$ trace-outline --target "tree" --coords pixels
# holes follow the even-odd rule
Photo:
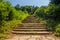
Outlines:
[[[8,0],[0,0],[0,2],[6,2]]]
[[[41,18],[46,18],[46,14],[45,11],[46,7],[44,6],[42,6],[36,10],[34,14],[36,17]]]
[[[15,7],[16,10],[20,10],[20,5],[18,3]]]
[[[14,15],[12,10],[11,10],[8,15],[8,20],[13,20],[14,17],[12,16]]]
[[[49,4],[47,8],[48,9],[48,13],[49,17],[55,20],[59,20],[60,18],[60,3],[59,5]]]
[[[26,11],[30,14],[34,14],[34,13],[38,7],[36,6],[37,7],[31,6],[20,6],[18,3],[15,7],[16,10],[21,10],[25,12]]]
[[[51,0],[51,3],[56,5],[60,4],[60,0]]]

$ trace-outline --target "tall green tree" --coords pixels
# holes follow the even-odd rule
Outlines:
[[[51,0],[51,3],[56,5],[60,4],[60,0]]]
[[[46,9],[45,11],[46,7],[44,6],[42,6],[36,10],[34,14],[36,17],[42,18],[46,18],[46,11],[45,13]]]
[[[30,14],[34,14],[34,13],[38,7],[36,6],[37,7],[31,6],[20,6],[18,3],[15,7],[16,10],[21,10],[25,12],[26,11]]]
[[[20,5],[18,3],[15,7],[16,10],[20,10]]]

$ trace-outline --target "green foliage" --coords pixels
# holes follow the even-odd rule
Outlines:
[[[52,29],[52,31],[53,29],[55,31],[55,35],[60,35],[60,29],[59,31],[60,28],[58,24],[60,24],[60,20],[59,22],[60,18],[60,4],[58,5],[57,6],[53,4],[49,4],[47,8],[48,9],[47,14],[48,12],[48,17],[49,21],[48,19],[49,23],[49,25],[47,21],[47,24],[50,30]],[[52,22],[50,21],[53,20]],[[50,28],[51,28],[51,29],[50,29]]]
[[[26,12],[20,11],[22,10],[16,11],[15,9],[15,13],[14,16],[15,14],[14,19],[22,20],[28,16],[28,13]]]
[[[45,11],[46,7],[43,6],[39,8],[35,11],[34,15],[37,17],[41,18],[45,18],[46,14]]]
[[[51,4],[46,8],[48,9],[47,14],[48,12],[48,17],[49,15],[51,19],[52,16],[52,19],[57,20],[58,20],[60,16],[59,12],[60,14],[60,10],[58,9],[60,9],[60,5],[56,6],[52,4]]]
[[[5,37],[9,34],[7,33],[11,33],[9,32],[14,28],[18,26],[16,25],[22,22],[19,20],[13,20],[11,21],[3,21],[3,24],[0,28],[0,39]]]
[[[20,10],[20,5],[18,3],[15,7],[16,10]]]
[[[25,19],[28,15],[28,13],[26,12],[24,12],[20,10],[19,11],[14,8],[9,2],[0,2],[0,39],[6,37],[6,36],[11,30],[17,26],[17,24],[21,23],[21,21]]]
[[[55,34],[58,36],[60,36],[60,24],[58,24],[55,28]]]
[[[5,0],[0,0],[0,2],[3,2],[7,0]]]
[[[56,36],[57,35],[60,35],[60,29],[59,31],[60,27],[59,29],[58,24],[60,24],[60,4],[58,5],[50,4],[47,6],[42,6],[35,11],[34,15],[40,19],[42,18],[42,19],[46,20],[46,24],[47,24],[49,30],[55,31]]]
[[[26,11],[30,14],[34,14],[34,13],[38,7],[36,6],[37,7],[31,6],[20,6],[18,3],[15,7],[16,10],[18,10]]]
[[[57,24],[57,22],[51,19],[47,19],[49,20],[46,20],[46,24],[47,24],[49,30],[55,31],[55,27]]]
[[[51,0],[51,3],[56,5],[60,4],[60,0]]]
[[[14,11],[12,10],[11,9],[8,15],[8,20],[13,20],[14,16]]]
[[[7,10],[6,7],[7,7],[6,4],[2,3],[0,3],[0,15],[2,16],[1,20],[5,19],[7,15],[8,14],[6,10]]]

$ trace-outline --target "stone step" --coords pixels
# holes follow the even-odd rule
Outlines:
[[[29,24],[34,25],[47,25],[43,23],[20,23],[23,24],[28,24],[31,25]]]
[[[41,31],[12,31],[13,34],[51,34],[52,32],[45,31],[39,32]]]
[[[24,21],[21,23],[34,23],[32,22],[37,23],[41,23],[38,21]]]
[[[15,29],[47,29],[47,27],[18,27]]]
[[[44,27],[46,25],[21,25],[18,27],[38,27],[36,26],[40,27]]]
[[[48,26],[46,24],[34,23],[23,23],[17,26],[22,27],[20,26],[29,27],[34,27],[32,26],[36,27],[39,26],[37,27],[41,27]]]
[[[50,31],[47,29],[13,29],[13,31]]]
[[[44,27],[46,25],[25,25],[22,27],[38,27],[36,26],[40,27]]]
[[[30,21],[40,21],[38,19],[34,18],[29,18],[22,21],[25,21],[23,22]]]

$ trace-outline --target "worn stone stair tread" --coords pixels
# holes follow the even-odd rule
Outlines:
[[[46,24],[34,23],[23,23],[17,26],[22,27],[42,27],[46,26]]]
[[[40,32],[36,31],[14,31],[11,33],[18,34],[24,34],[24,33],[28,34],[32,33],[33,34],[48,34],[53,32],[44,31]]]
[[[28,31],[32,30],[37,31],[47,31],[49,29],[14,29],[14,31]]]
[[[40,28],[39,26],[33,27],[35,26],[30,27],[32,26],[26,27],[27,26],[22,27],[22,26],[19,28]],[[46,26],[43,26],[43,29],[45,27],[46,29]],[[42,26],[41,25],[41,27],[42,27]]]
[[[38,25],[36,24],[41,25],[47,25],[43,23],[20,23],[24,25],[27,24],[33,24],[31,25],[35,24]]]
[[[21,22],[23,23],[27,23],[25,22],[30,23],[34,23],[32,22],[37,23],[35,22],[39,23],[40,21],[35,19],[38,19],[34,16],[30,16],[32,15],[29,16]]]
[[[25,26],[21,25],[17,27],[46,27],[46,25],[23,25]]]
[[[47,27],[18,27],[15,29],[47,29]]]

